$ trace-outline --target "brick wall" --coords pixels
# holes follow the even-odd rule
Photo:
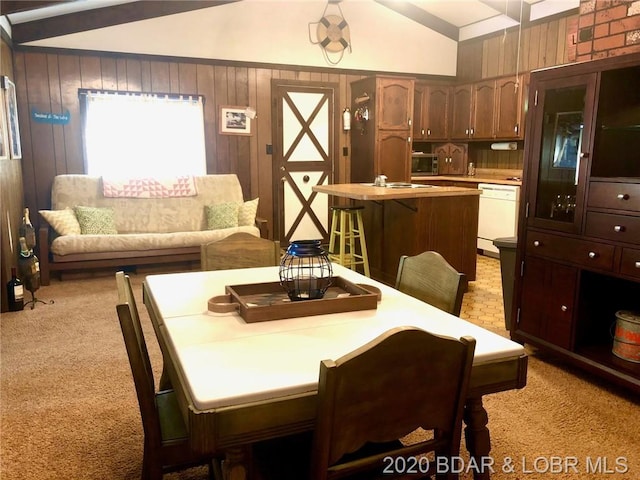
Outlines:
[[[640,0],[581,0],[578,27],[576,61],[587,61],[605,57],[621,55],[640,51]]]

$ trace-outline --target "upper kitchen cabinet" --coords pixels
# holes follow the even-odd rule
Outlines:
[[[522,120],[524,116],[524,105],[525,75],[499,78],[453,87],[451,115],[451,139],[479,140],[515,140],[523,138]]]
[[[469,139],[471,136],[472,92],[472,85],[459,85],[452,88],[451,128],[451,138],[458,139]]]
[[[512,140],[519,140],[524,138],[524,119],[526,115],[527,108],[528,88],[528,75],[521,75],[517,77],[512,76],[496,79],[495,93],[494,130],[493,134],[496,139]]]
[[[412,124],[414,97],[414,79],[405,77],[376,76],[354,81],[351,85],[351,106],[353,114],[353,127],[351,131],[351,181],[355,183],[360,182],[372,182],[377,175],[386,175],[389,181],[409,182],[411,167]]]
[[[414,141],[440,141],[447,140],[449,135],[449,109],[450,87],[447,85],[437,85],[421,82],[416,82],[414,91],[413,126],[413,133]]]
[[[444,144],[438,144],[434,146],[434,152],[438,158],[438,172],[442,175],[461,175],[465,173],[467,168],[468,152],[468,148],[467,144],[461,144],[448,143]]]
[[[414,79],[389,77],[376,77],[376,95],[377,99],[376,103],[377,117],[377,128],[383,130],[410,130],[412,126],[414,94]]]

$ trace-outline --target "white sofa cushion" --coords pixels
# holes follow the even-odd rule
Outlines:
[[[198,195],[194,196],[171,198],[116,198],[104,197],[101,177],[69,174],[56,176],[53,182],[51,196],[52,210],[61,210],[68,207],[73,208],[79,205],[106,208],[113,208],[116,227],[119,234],[138,233],[156,233],[189,232],[206,230],[207,226],[204,206],[228,202],[234,202],[240,204],[244,202],[242,189],[236,174],[222,174],[199,176],[195,177]]]
[[[236,232],[246,232],[260,237],[259,229],[254,226],[245,226],[223,229],[185,232],[134,234],[100,235],[72,235],[56,237],[52,242],[50,249],[54,255],[61,256],[75,254],[105,252],[141,251],[170,248],[193,247],[212,241],[216,241]]]

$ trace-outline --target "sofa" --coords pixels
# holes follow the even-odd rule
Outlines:
[[[245,201],[237,175],[230,174],[210,175],[160,180],[152,179],[113,180],[89,175],[57,175],[53,181],[51,193],[51,210],[39,210],[43,221],[39,229],[38,244],[42,285],[49,285],[51,273],[67,271],[175,262],[199,262],[201,245],[224,238],[236,232],[246,232],[267,238],[266,221],[256,218],[258,199]]]

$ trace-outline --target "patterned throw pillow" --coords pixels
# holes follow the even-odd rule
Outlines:
[[[102,208],[82,206],[75,206],[74,210],[79,223],[82,234],[116,234],[118,233],[115,225],[114,212],[112,208]]]
[[[254,226],[258,207],[259,198],[256,199],[245,202],[240,206],[238,216],[238,226]]]
[[[207,221],[207,228],[210,230],[229,228],[238,226],[238,214],[240,206],[238,203],[232,203],[228,202],[214,205],[205,206],[205,210]]]
[[[39,212],[42,216],[60,236],[68,235],[81,235],[81,229],[73,209],[69,207],[63,210],[40,210]]]

